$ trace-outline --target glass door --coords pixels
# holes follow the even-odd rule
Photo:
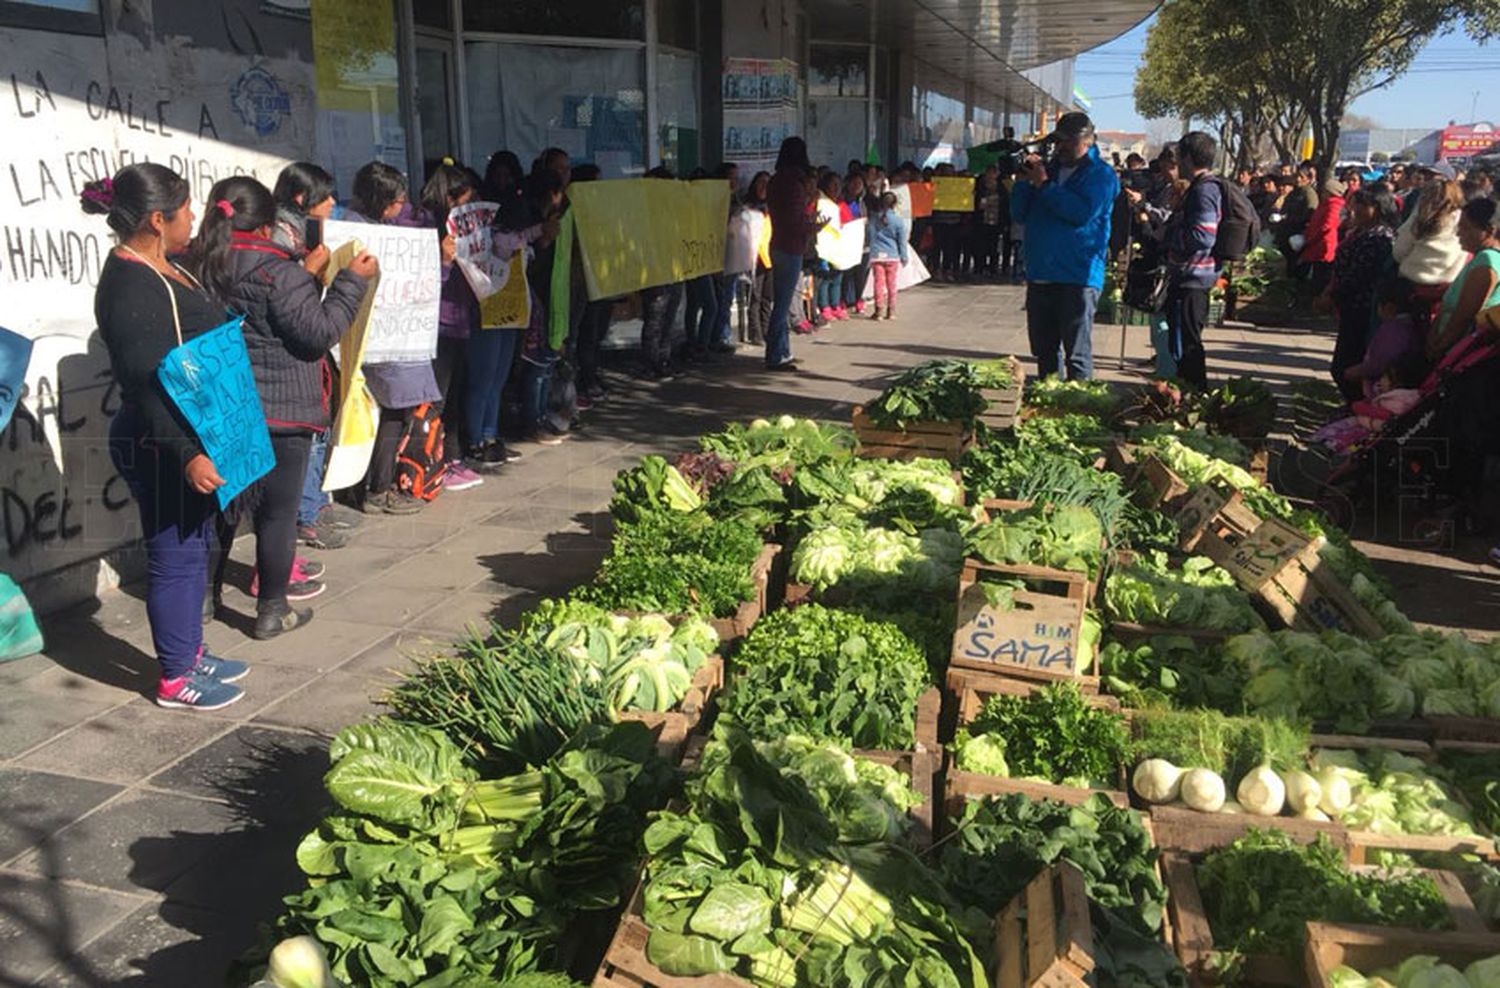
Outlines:
[[[417,106],[419,116],[424,169],[428,172],[445,157],[460,159],[455,107],[451,41],[419,36],[416,43],[416,60]]]

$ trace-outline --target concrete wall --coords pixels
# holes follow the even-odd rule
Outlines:
[[[723,0],[723,57],[774,59],[789,58],[800,64],[803,60],[802,48],[806,40],[797,37],[797,18],[802,9],[801,0],[756,0],[750,3],[743,0]]]
[[[36,341],[22,404],[0,443],[0,568],[22,582],[38,610],[51,610],[90,596],[137,562],[129,548],[140,532],[135,507],[109,460],[105,438],[119,397],[93,323],[93,287],[112,241],[102,217],[86,217],[77,206],[81,186],[134,161],[159,161],[189,178],[198,206],[216,180],[240,172],[271,182],[287,159],[313,155],[316,115],[309,21],[263,12],[259,0],[157,3],[109,3],[103,38],[0,28],[0,33],[0,265],[0,323]]]

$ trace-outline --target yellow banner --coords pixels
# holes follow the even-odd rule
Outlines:
[[[480,302],[480,324],[483,329],[504,328],[524,328],[529,325],[531,310],[531,299],[526,274],[526,249],[520,248],[515,251],[509,263],[509,273],[503,288]]]
[[[975,179],[971,177],[934,177],[932,181],[933,189],[932,211],[971,212],[974,208],[974,199]]]
[[[366,387],[362,365],[368,326],[375,298],[379,274],[367,286],[364,298],[354,320],[339,341],[339,390],[335,421],[329,437],[329,449],[322,489],[326,491],[340,490],[359,482],[365,475],[376,434],[378,410]],[[324,282],[330,283],[338,272],[349,265],[364,247],[357,241],[350,241],[332,251]]]
[[[626,179],[575,184],[568,191],[576,216],[589,298],[595,300],[630,293],[643,288],[674,283],[723,270],[730,189],[724,180],[685,182],[657,179]]]

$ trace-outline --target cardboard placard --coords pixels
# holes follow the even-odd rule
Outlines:
[[[506,283],[511,270],[508,263],[494,255],[492,225],[499,208],[497,203],[480,201],[467,203],[452,210],[447,219],[447,230],[455,239],[455,261],[478,300],[484,300],[498,292]]]
[[[526,328],[529,324],[531,313],[531,296],[526,268],[527,249],[517,249],[506,263],[508,274],[502,288],[481,302],[480,311],[480,324],[483,329],[514,328]]]
[[[933,195],[932,210],[939,212],[973,212],[975,201],[974,197],[975,181],[973,177],[957,176],[959,177],[934,177],[932,181]]]
[[[430,361],[436,354],[441,275],[440,242],[435,229],[329,220],[324,222],[324,237],[331,248],[358,240],[379,261],[380,271],[368,327],[363,360],[368,363]]]
[[[379,277],[377,273],[375,280],[367,284],[364,297],[353,321],[343,334],[337,347],[337,357],[340,369],[336,413],[330,435],[321,489],[326,492],[345,489],[361,482],[366,475],[376,436],[379,408],[367,388],[362,365],[365,351],[365,343]],[[354,240],[343,244],[332,252],[323,280],[328,283],[363,250],[362,242]]]
[[[958,627],[954,635],[952,658],[955,663],[970,667],[991,668],[999,672],[1039,674],[1047,678],[1075,678],[1075,657],[1080,642],[1084,603],[1082,599],[1022,590],[1013,592],[1013,609],[1007,611],[990,604],[977,582],[964,589],[960,601]]]

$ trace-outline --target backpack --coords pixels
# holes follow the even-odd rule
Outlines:
[[[444,457],[444,428],[440,416],[431,403],[424,403],[415,409],[402,434],[396,452],[396,483],[399,490],[422,500],[431,501],[441,493],[447,472],[447,463]]]
[[[1222,213],[1215,241],[1211,252],[1214,259],[1221,262],[1242,261],[1259,241],[1261,228],[1259,215],[1245,192],[1232,182],[1220,176],[1215,176],[1211,179],[1220,187]]]

